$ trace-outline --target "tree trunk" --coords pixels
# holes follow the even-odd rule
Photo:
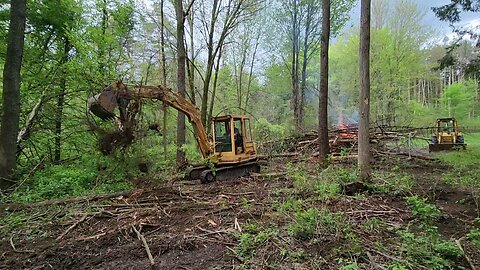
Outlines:
[[[101,76],[102,74],[102,79],[105,79],[107,75],[106,68],[106,64],[105,53],[106,55],[104,44],[101,44],[99,48],[98,57],[99,69]],[[108,4],[107,0],[102,0],[102,4],[101,8],[102,10],[101,25],[102,35],[102,39],[105,40],[104,36],[105,38],[106,31],[108,27],[108,20],[109,20],[108,16],[108,12],[107,8]]]
[[[292,83],[292,106],[294,119],[295,129],[298,134],[301,130],[299,117],[300,109],[299,111],[300,99],[299,74],[299,32],[298,10],[298,6],[297,0],[293,0],[293,12],[292,19],[293,23],[292,30],[292,67],[291,71]]]
[[[161,26],[160,33],[161,37],[161,60],[162,80],[163,86],[166,86],[167,82],[166,66],[165,43],[165,36],[164,32],[165,28],[164,21],[164,0],[161,0],[160,6]],[[163,110],[163,125],[162,129],[163,139],[163,144],[164,160],[168,160],[167,150],[168,146],[167,135],[167,106],[164,104],[162,108]]]
[[[23,54],[26,13],[26,0],[11,0],[10,18],[7,48],[3,73],[3,106],[2,119],[0,131],[0,190],[4,190],[14,183],[13,180],[14,171],[16,166],[16,154],[17,146],[16,142],[19,128],[20,106],[20,86],[21,80],[20,73]]]
[[[218,0],[214,0],[212,7],[212,13],[209,32],[207,44],[208,53],[207,56],[208,57],[207,62],[206,73],[204,81],[202,97],[201,108],[201,119],[205,126],[207,126],[208,92],[212,75],[212,74],[216,52],[214,49],[214,40],[215,26],[217,18],[218,6]]]
[[[177,22],[176,29],[177,37],[177,65],[178,63],[177,72],[177,86],[178,92],[180,96],[185,97],[186,84],[185,81],[185,70],[186,54],[184,44],[184,16],[182,0],[176,0],[176,5],[175,10]],[[185,143],[185,116],[182,112],[178,112],[177,121],[177,150],[176,159],[177,167],[183,167],[186,162],[185,152],[181,148]]]
[[[55,143],[54,158],[54,162],[59,162],[61,159],[61,137],[63,116],[63,112],[65,100],[66,91],[67,77],[66,65],[68,61],[68,54],[70,50],[70,44],[67,38],[68,37],[64,37],[64,50],[61,62],[62,66],[62,77],[60,81],[60,89],[57,98],[57,103],[55,121]]]
[[[360,36],[359,68],[360,80],[360,99],[359,112],[360,116],[358,134],[358,151],[359,181],[369,181],[371,176],[370,154],[369,133],[369,120],[370,98],[370,72],[369,68],[370,48],[370,12],[371,0],[361,0],[361,13]]]
[[[216,93],[218,78],[219,68],[220,62],[222,55],[222,49],[224,48],[221,48],[218,54],[217,61],[215,68],[215,71],[213,85],[212,95],[209,107],[207,125],[204,126],[207,128],[207,133],[211,134],[210,133],[209,124],[210,124],[213,118],[213,112],[214,104]]]
[[[244,106],[245,110],[248,110],[248,106],[250,97],[251,84],[253,77],[253,69],[256,58],[257,51],[258,49],[261,32],[259,31],[256,37],[254,49],[252,57],[252,60],[250,64],[249,76],[247,85],[247,89],[246,98]]]
[[[320,77],[319,102],[319,130],[318,134],[319,152],[320,162],[323,163],[327,157],[330,151],[329,147],[328,128],[328,116],[327,112],[328,106],[328,75],[329,69],[328,56],[330,32],[330,0],[323,0],[322,13],[322,23],[321,46],[321,54]]]
[[[187,61],[187,69],[190,94],[190,97],[192,104],[196,105],[195,88],[195,68],[194,64],[195,62],[194,41],[194,14],[193,10],[190,10],[189,19],[190,43],[190,61]]]

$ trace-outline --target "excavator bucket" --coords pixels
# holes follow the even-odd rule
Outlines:
[[[89,109],[92,113],[103,120],[109,120],[115,117],[114,111],[118,104],[115,90],[107,88],[107,89],[100,93],[88,99],[88,103]]]
[[[466,144],[429,144],[429,152],[450,151],[448,150],[465,150],[466,148]]]

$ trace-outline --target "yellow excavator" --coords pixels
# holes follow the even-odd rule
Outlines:
[[[211,125],[212,130],[209,136],[202,122],[199,110],[190,102],[173,90],[163,86],[152,86],[136,85],[131,91],[122,81],[117,81],[104,89],[101,93],[89,98],[88,103],[89,108],[92,113],[103,120],[120,119],[120,129],[132,124],[127,121],[128,112],[127,108],[130,101],[144,99],[159,100],[185,114],[191,124],[203,158],[213,161],[213,167],[204,165],[194,166],[187,169],[187,176],[191,179],[200,179],[202,183],[228,179],[243,176],[253,172],[260,172],[260,167],[256,151],[256,147],[252,136],[250,119],[244,115],[224,115],[213,118]],[[121,117],[115,116],[115,110],[118,106]]]
[[[459,131],[457,122],[455,118],[450,117],[448,118],[439,118],[435,121],[431,143],[429,145],[429,152],[433,152],[449,150],[456,149],[466,149],[466,145],[464,141],[463,133]]]

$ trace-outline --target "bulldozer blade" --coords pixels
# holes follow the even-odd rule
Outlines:
[[[466,144],[429,144],[429,152],[450,151],[448,150],[465,150],[466,148]]]

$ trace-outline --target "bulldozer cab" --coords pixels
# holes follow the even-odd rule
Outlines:
[[[437,132],[455,132],[457,128],[457,124],[454,118],[438,118],[436,122]]]
[[[212,131],[214,147],[214,153],[217,157],[218,163],[228,164],[229,163],[235,163],[252,160],[256,158],[256,151],[252,136],[251,129],[250,120],[247,116],[226,115],[214,118],[212,122]]]

